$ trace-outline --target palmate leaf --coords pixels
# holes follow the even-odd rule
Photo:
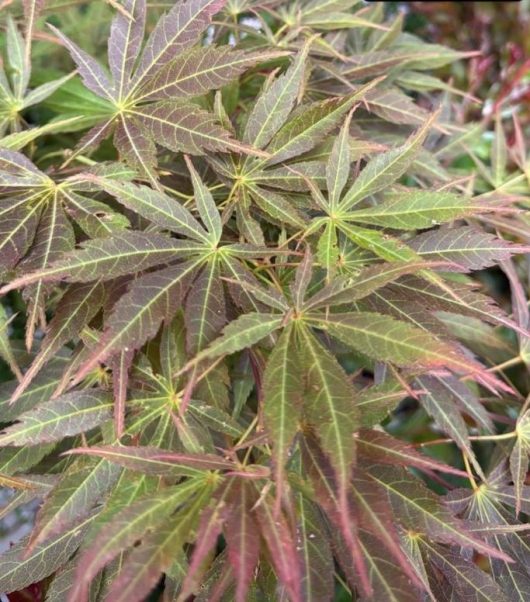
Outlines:
[[[22,413],[32,409],[39,404],[50,400],[55,389],[60,381],[63,372],[67,365],[69,360],[68,356],[63,356],[57,355],[48,363],[46,371],[40,374],[34,379],[30,385],[19,397],[16,404],[10,403],[14,393],[19,383],[16,381],[11,381],[5,382],[0,385],[0,410],[3,421],[10,422],[16,420],[18,416]]]
[[[191,176],[193,187],[196,205],[203,223],[208,231],[210,241],[214,244],[218,243],[222,234],[222,222],[216,205],[211,193],[204,183],[195,169],[190,159],[185,157],[186,163]]]
[[[214,341],[208,348],[201,352],[185,366],[182,372],[204,359],[217,357],[235,352],[250,346],[258,342],[282,326],[283,316],[276,314],[255,313],[242,315],[236,320],[227,325],[223,330],[221,336]]]
[[[196,0],[176,3],[171,10],[160,19],[149,37],[135,73],[133,81],[133,89],[160,70],[184,49],[196,42],[199,37],[209,24],[213,15],[219,11],[225,4],[225,0]]]
[[[57,1],[23,0],[25,33],[7,16],[0,79],[0,133],[15,131],[0,142],[0,289],[11,324],[0,319],[0,347],[17,379],[0,385],[0,483],[17,490],[0,512],[0,518],[28,503],[39,504],[31,536],[0,558],[0,590],[16,591],[34,581],[50,602],[111,602],[161,596],[165,601],[330,600],[337,596],[366,600],[527,600],[529,548],[527,529],[514,515],[530,509],[527,479],[525,344],[528,338],[526,246],[525,196],[528,192],[522,126],[516,120],[510,149],[498,115],[488,168],[476,159],[478,178],[460,179],[484,129],[454,122],[448,96],[442,112],[429,113],[443,95],[456,92],[432,71],[465,55],[423,41],[403,30],[403,16],[386,21],[383,9],[350,0],[306,0],[294,3],[211,0],[177,0],[160,10],[143,0],[61,7],[62,34],[54,29],[32,75],[37,87],[30,89],[31,39],[42,38],[40,13],[52,20]],[[472,271],[499,265],[510,281],[513,305],[497,305],[477,287],[497,291],[494,281]],[[89,26],[95,22],[108,32],[107,51],[93,58],[81,48],[102,48]],[[69,48],[80,78],[54,70],[66,56]],[[25,322],[26,348],[18,339]],[[254,11],[260,26],[248,25]],[[22,9],[10,6],[18,21]]]
[[[52,25],[48,23],[48,26],[56,36],[60,39],[62,43],[68,50],[77,66],[80,75],[86,87],[97,95],[113,103],[113,99],[114,87],[111,83],[109,78],[99,63],[68,38]]]
[[[354,277],[335,277],[331,283],[321,289],[314,295],[304,302],[305,310],[322,308],[326,306],[350,304],[367,296],[379,289],[407,274],[416,273],[420,270],[432,267],[445,267],[445,264],[431,264],[419,262],[388,262],[377,264],[362,270]]]
[[[132,283],[127,293],[114,305],[112,313],[109,317],[106,328],[94,351],[78,373],[73,384],[81,380],[99,363],[118,350],[138,349],[150,338],[154,336],[163,321],[169,321],[175,315],[202,260],[201,258],[142,276]]]
[[[139,186],[126,182],[118,182],[112,179],[100,178],[93,179],[102,189],[116,197],[118,201],[129,209],[151,221],[162,228],[172,231],[197,241],[208,243],[207,234],[194,217],[179,203],[168,196],[145,186]]]
[[[37,226],[41,210],[41,206],[37,203],[30,207],[25,207],[26,203],[27,197],[21,197],[19,203],[12,204],[8,207],[0,205],[0,270],[6,270],[11,269],[27,251],[32,243],[32,237],[27,235],[29,232],[34,233]]]
[[[528,551],[528,542],[516,533],[492,532],[488,540],[498,548],[509,550],[515,562],[507,562],[493,558],[488,562],[495,582],[502,588],[505,597],[511,600],[526,600],[530,586],[530,577],[525,567]],[[458,505],[466,504],[465,516],[472,520],[506,529],[512,527],[513,518],[508,515],[497,499],[496,486],[485,483],[473,495],[467,491],[457,490],[452,496],[451,502],[455,502]]]
[[[110,101],[110,108],[102,124],[98,124],[79,144],[78,153],[96,145],[114,129],[114,142],[121,156],[145,175],[156,186],[156,150],[154,142],[173,150],[183,151],[192,154],[202,154],[209,150],[231,150],[235,152],[254,152],[246,145],[235,142],[214,117],[194,104],[188,104],[176,98],[199,95],[227,83],[251,65],[260,61],[282,56],[286,53],[271,52],[266,55],[213,47],[187,50],[195,44],[209,24],[213,15],[222,8],[225,0],[200,0],[180,1],[160,19],[151,34],[141,55],[138,59],[144,32],[146,5],[145,0],[132,0],[128,3],[129,15],[118,12],[112,23],[108,47],[111,78],[98,63],[54,27],[52,29],[69,51],[76,64],[86,86],[97,95]],[[147,105],[145,101],[163,99]]]
[[[525,600],[530,590],[530,575],[525,567],[528,551],[528,542],[516,533],[510,534],[492,533],[489,539],[497,548],[510,550],[516,562],[507,562],[492,558],[489,563],[493,577],[500,586],[508,599]],[[508,517],[506,512],[497,499],[496,488],[484,483],[475,494],[470,496],[466,493],[469,503],[465,514],[467,518],[492,525],[510,527],[513,521],[512,517]]]
[[[451,283],[449,290],[442,288],[438,283],[426,282],[414,275],[409,275],[390,285],[385,291],[385,295],[394,303],[401,300],[406,304],[417,302],[424,306],[428,307],[430,311],[444,311],[472,317],[494,324],[501,324],[520,332],[520,327],[499,308],[492,299],[484,295],[468,284]]]
[[[107,392],[100,390],[87,390],[83,391],[75,391],[41,405],[20,415],[18,423],[6,428],[0,436],[0,446],[13,445],[22,446],[57,441],[67,436],[85,432],[103,423],[111,417],[112,399]]]
[[[74,245],[74,233],[73,229],[56,197],[43,210],[32,246],[30,251],[19,264],[18,268],[23,271],[43,270],[59,258],[66,252],[71,250]],[[24,294],[29,299],[26,332],[26,346],[29,350],[32,346],[34,333],[39,315],[43,313],[44,293],[44,286],[42,281],[36,281],[34,285],[25,289]]]
[[[327,100],[313,104],[290,120],[276,133],[266,149],[272,156],[267,161],[268,165],[275,164],[301,154],[311,149],[330,131],[339,123],[341,119],[351,108],[357,102],[361,101],[366,93],[378,84],[381,80],[375,79],[352,94],[343,98]]]
[[[118,99],[122,99],[129,87],[131,74],[142,45],[144,33],[146,14],[146,2],[142,0],[127,0],[122,4],[127,14],[118,11],[112,23],[108,44],[108,55],[110,71],[115,82],[116,86],[115,92]]]
[[[65,187],[62,191],[62,197],[65,203],[64,208],[67,214],[85,233],[89,238],[99,238],[108,237],[122,232],[130,226],[129,220],[123,215],[113,210],[107,205],[71,190]]]
[[[214,257],[208,261],[196,278],[192,288],[188,294],[186,300],[185,312],[187,349],[190,354],[194,354],[203,349],[214,339],[226,322],[226,312],[224,294],[221,278],[220,268],[218,259]]]
[[[350,144],[350,125],[353,112],[350,111],[334,143],[326,165],[326,181],[330,206],[334,209],[339,201],[343,190],[347,182],[349,175],[351,159]]]

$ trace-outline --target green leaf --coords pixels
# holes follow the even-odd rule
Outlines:
[[[173,99],[177,97],[197,96],[202,95],[211,90],[220,89],[235,79],[249,67],[257,63],[284,56],[283,52],[275,52],[251,53],[238,50],[233,50],[227,46],[206,46],[192,49],[176,57],[152,77],[146,80],[144,84],[134,95],[136,102],[151,100]]]
[[[9,320],[3,305],[0,304],[0,356],[9,366],[14,375],[20,380],[23,378],[22,374],[18,365],[9,340],[9,325],[13,318]]]
[[[196,527],[200,512],[212,495],[212,484],[203,486],[203,490],[197,493],[195,499],[191,503],[169,519],[167,524],[160,527],[154,532],[147,535],[139,546],[135,547],[125,561],[118,577],[113,583],[107,595],[108,599],[117,602],[142,602],[151,589],[155,586],[163,572],[169,570]]]
[[[304,395],[304,414],[317,433],[323,449],[330,459],[342,487],[345,487],[350,478],[355,446],[353,436],[358,427],[357,417],[353,400],[353,390],[345,373],[334,357],[320,344],[306,327],[297,328],[302,365],[306,384]]]
[[[76,524],[71,528],[50,540],[39,545],[27,556],[25,555],[26,541],[22,540],[0,556],[0,586],[1,590],[8,593],[22,590],[31,584],[40,582],[66,563],[79,546],[83,539],[88,527],[94,518],[92,515]]]
[[[65,188],[62,192],[62,197],[66,201],[65,208],[66,212],[91,239],[109,237],[115,234],[119,234],[131,226],[127,217],[115,211],[105,204]]]
[[[243,142],[252,144],[255,148],[264,148],[286,121],[296,101],[303,79],[305,68],[305,61],[310,49],[310,42],[306,43],[286,72],[269,85],[258,97],[248,118],[243,135]]]
[[[352,211],[347,214],[347,219],[350,221],[380,226],[384,228],[407,230],[430,228],[435,225],[461,218],[467,215],[488,211],[488,206],[468,198],[448,192],[428,191],[412,191],[393,193],[388,200],[374,207]]]
[[[271,153],[272,157],[266,161],[268,165],[279,163],[310,150],[327,134],[338,125],[343,117],[355,103],[361,101],[365,94],[380,82],[379,78],[363,86],[353,93],[345,97],[333,98],[312,104],[306,109],[298,114],[285,124],[276,134],[267,147],[267,152]]]
[[[418,255],[429,260],[444,260],[453,262],[466,269],[465,271],[483,269],[491,266],[501,261],[509,259],[512,254],[528,252],[526,247],[514,245],[491,234],[472,227],[464,226],[447,230],[439,230],[423,233],[409,241],[410,247],[414,249]]]
[[[207,262],[195,280],[192,287],[187,296],[185,310],[187,350],[192,355],[202,350],[214,339],[226,322],[226,314],[224,294],[218,259],[214,257]]]
[[[351,154],[350,149],[350,128],[352,112],[350,112],[345,121],[334,143],[326,165],[326,179],[330,208],[335,209],[339,202],[344,188],[350,175]]]
[[[417,262],[387,262],[374,265],[361,270],[355,277],[335,277],[331,283],[324,287],[304,303],[305,309],[315,309],[330,306],[352,303],[363,298],[408,273],[415,273],[422,269],[426,269],[434,265],[432,264]]]
[[[93,463],[76,463],[66,472],[48,495],[39,510],[35,519],[35,523],[27,550],[32,550],[42,542],[48,541],[54,536],[70,528],[90,514],[95,506],[111,488],[119,476],[120,468],[105,461],[100,461]]]
[[[195,244],[190,246],[183,242],[159,234],[130,231],[110,238],[97,239],[83,243],[80,249],[69,253],[53,265],[41,271],[28,274],[12,281],[2,289],[3,293],[21,286],[25,286],[41,279],[48,281],[64,280],[78,282],[88,282],[100,279],[108,279],[138,271],[179,258],[180,250],[193,249],[201,249]]]
[[[281,224],[285,224],[299,228],[305,228],[305,220],[295,208],[288,198],[274,191],[265,189],[259,186],[249,185],[249,194],[256,204],[267,216],[271,217],[273,222],[277,221]]]
[[[166,522],[171,513],[188,500],[204,486],[203,479],[192,479],[182,484],[170,487],[137,500],[114,516],[112,523],[103,525],[95,538],[81,551],[77,568],[75,583],[70,593],[71,599],[82,599],[90,583],[100,570],[122,551],[130,547],[147,532]]]
[[[163,269],[143,276],[134,281],[127,292],[114,306],[107,322],[105,330],[88,360],[83,365],[73,382],[79,382],[99,363],[118,350],[126,351],[139,348],[149,339],[155,335],[163,321],[170,321],[180,306],[196,270],[202,259]]]
[[[57,356],[48,363],[47,370],[35,378],[30,386],[19,397],[16,404],[11,403],[12,396],[18,385],[18,381],[11,381],[0,384],[0,411],[3,421],[8,422],[14,421],[20,413],[30,410],[41,402],[45,402],[51,399],[53,393],[60,381],[63,371],[67,365],[68,358]]]
[[[298,430],[302,407],[302,399],[303,385],[300,370],[300,362],[295,346],[295,339],[292,324],[281,333],[278,341],[269,357],[264,374],[263,387],[263,414],[264,424],[269,438],[273,444],[273,457],[275,468],[277,496],[281,498],[281,490],[283,483],[285,464],[289,456],[289,449]]]
[[[208,244],[209,240],[207,234],[196,219],[179,202],[164,194],[145,186],[138,186],[128,182],[120,182],[113,179],[96,177],[92,179],[104,190],[115,197],[121,203],[129,209],[151,221],[161,227],[185,236],[194,240]]]
[[[283,316],[275,314],[257,313],[250,313],[239,317],[224,328],[221,336],[212,342],[205,350],[200,352],[195,358],[188,363],[185,369],[189,369],[190,367],[207,358],[213,358],[239,351],[255,344],[282,326]]]
[[[208,231],[210,241],[214,244],[218,243],[222,234],[222,224],[218,209],[211,193],[204,183],[195,169],[190,159],[185,157],[187,166],[191,175],[195,198],[195,202],[203,223],[206,227]]]
[[[17,424],[7,427],[0,436],[0,446],[13,445],[21,446],[26,445],[33,445],[61,440],[64,436],[69,436],[84,432],[102,424],[112,416],[112,398],[106,391],[90,390],[71,392],[20,415]]]
[[[406,143],[402,146],[377,156],[368,163],[345,195],[339,206],[339,211],[346,211],[368,196],[380,191],[396,181],[407,169],[411,164],[424,141],[430,128],[438,117],[438,112],[432,114],[418,130],[415,134],[410,137]]]
[[[323,522],[319,512],[318,507],[301,494],[296,494],[298,517],[296,534],[297,538],[297,550],[302,572],[301,579],[302,598],[308,602],[319,602],[323,600],[332,600],[334,588],[333,578],[334,568],[333,557]]]
[[[4,475],[11,475],[17,473],[22,473],[31,469],[53,451],[56,445],[54,442],[50,444],[43,444],[35,446],[15,447],[6,447],[0,450],[0,473]]]
[[[336,271],[339,259],[339,252],[337,232],[335,226],[331,220],[327,220],[324,230],[319,239],[317,249],[317,258],[321,265],[328,272],[328,278],[333,276]],[[307,301],[306,306],[311,302]]]
[[[68,130],[68,128],[81,121],[81,117],[79,116],[69,118],[53,120],[44,125],[31,128],[31,129],[13,133],[5,136],[0,139],[0,147],[19,151],[28,144],[41,136],[54,133],[59,133],[64,130]]]
[[[61,299],[61,304],[48,326],[47,332],[42,342],[41,347],[33,362],[22,378],[20,383],[13,393],[12,401],[17,400],[28,387],[42,368],[56,353],[65,343],[77,337],[82,328],[88,323],[100,308],[102,302],[103,286],[98,282],[82,285],[73,285]]]
[[[530,459],[530,411],[526,411],[519,419],[516,428],[516,438],[514,446],[511,452],[509,461],[510,465],[510,470],[514,485],[514,489],[516,500],[516,516],[521,512],[521,502],[523,487],[526,481]]]
[[[215,117],[211,114],[190,103],[171,101],[161,101],[129,110],[146,129],[151,137],[159,144],[175,152],[182,152],[194,155],[204,155],[208,151],[229,151],[256,154],[251,147],[233,140],[229,132],[219,125]]]

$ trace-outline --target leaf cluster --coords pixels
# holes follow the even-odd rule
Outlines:
[[[4,19],[6,58],[0,80],[0,352],[14,378],[0,385],[0,483],[13,492],[0,517],[39,499],[32,532],[0,557],[0,591],[13,592],[43,581],[46,601],[142,601],[159,585],[165,600],[280,600],[325,602],[338,591],[351,600],[529,600],[530,579],[525,518],[530,514],[530,491],[527,484],[530,444],[529,382],[526,372],[515,377],[505,369],[530,365],[530,322],[525,289],[530,238],[528,157],[521,132],[508,148],[501,116],[497,116],[489,157],[475,157],[471,145],[484,126],[456,126],[452,119],[452,87],[430,73],[466,56],[403,32],[401,17],[386,21],[381,2],[366,6],[356,0],[255,1],[251,0],[179,0],[160,10],[141,0],[114,1],[106,48],[89,53],[73,39],[94,13],[74,4],[63,13],[54,1],[27,0]],[[32,42],[41,40],[76,68],[34,85],[31,73]],[[493,267],[511,286],[511,301],[491,297],[478,276]],[[459,172],[458,158],[467,153],[477,165],[470,179]]]

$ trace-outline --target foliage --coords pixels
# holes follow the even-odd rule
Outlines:
[[[143,601],[154,589],[168,600],[377,600],[527,600],[530,596],[527,477],[530,445],[529,379],[527,371],[510,371],[530,364],[528,303],[529,161],[522,133],[509,146],[498,115],[489,156],[475,156],[471,147],[482,126],[454,124],[451,86],[430,73],[466,55],[401,32],[402,17],[385,20],[382,5],[346,0],[306,1],[180,0],[161,9],[133,0],[100,7],[27,0],[5,14],[5,58],[0,75],[3,137],[0,141],[0,272],[4,305],[0,317],[0,354],[14,377],[0,386],[0,482],[13,493],[1,515],[39,499],[33,530],[0,557],[0,591],[13,592],[41,582],[46,601]],[[92,39],[93,56],[77,43],[96,12],[112,16],[106,52]],[[509,281],[512,302],[497,297],[487,277],[497,274]],[[59,56],[54,64],[31,74],[31,57]],[[462,173],[462,155],[475,162],[472,177]],[[66,50],[77,72],[66,65]]]
[[[458,110],[461,115],[479,117],[480,100],[487,101],[481,111],[491,114],[502,108],[512,109],[516,107],[522,122],[529,125],[528,101],[530,97],[530,3],[526,0],[517,3],[489,2],[458,3],[452,2],[440,2],[436,4],[421,2],[398,3],[405,12],[404,28],[421,36],[428,35],[430,40],[461,50],[480,51],[466,64],[452,65],[451,74],[456,84],[466,96]]]

